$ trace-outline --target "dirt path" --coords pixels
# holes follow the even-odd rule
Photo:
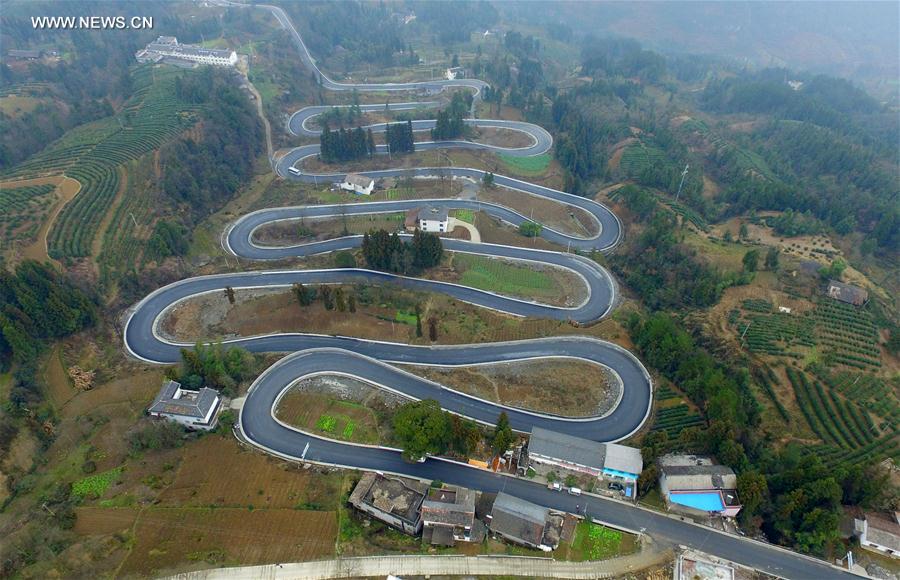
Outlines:
[[[0,188],[11,188],[50,184],[57,186],[54,192],[57,197],[57,201],[47,218],[39,229],[35,242],[23,248],[21,255],[25,259],[33,259],[41,262],[50,260],[48,253],[47,237],[56,218],[67,203],[71,201],[80,191],[81,185],[77,180],[61,175],[56,176],[10,181],[0,183]]]
[[[472,242],[481,243],[481,237],[474,225],[459,219],[450,217],[447,230],[452,232],[457,227],[463,228],[469,232],[469,238]]]

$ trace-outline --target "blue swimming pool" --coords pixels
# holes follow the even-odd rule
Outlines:
[[[670,499],[673,503],[700,510],[711,512],[718,512],[724,510],[724,503],[719,492],[676,492],[670,494]]]

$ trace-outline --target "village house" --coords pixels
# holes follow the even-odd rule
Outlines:
[[[220,405],[220,398],[218,392],[212,389],[204,387],[197,391],[185,389],[176,381],[168,380],[163,385],[157,396],[147,412],[152,416],[172,420],[190,429],[210,430],[215,427],[217,420],[217,415]]]
[[[559,545],[564,518],[562,514],[552,513],[550,509],[502,492],[496,495],[491,511],[489,527],[492,533],[509,541],[529,547],[546,551],[551,551]]]
[[[458,488],[443,487],[430,489],[426,498],[422,504],[421,515],[424,526],[425,539],[432,544],[450,546],[457,541],[474,542],[480,542],[483,538],[483,528],[475,518],[475,492],[464,488]]]
[[[625,496],[629,498],[636,498],[637,480],[643,468],[642,456],[639,449],[611,443],[602,443],[563,434],[538,427],[533,427],[526,451],[532,467],[543,466],[592,476],[602,480],[620,483]]]
[[[157,62],[169,58],[177,60],[209,65],[233,67],[238,63],[238,57],[234,50],[209,49],[195,45],[179,44],[176,37],[166,36],[159,36],[156,41],[149,44],[143,49],[134,54],[138,62]]]
[[[447,231],[449,220],[448,210],[445,208],[430,206],[419,210],[417,218],[418,228],[424,232],[442,233]]]
[[[355,487],[349,498],[349,503],[357,509],[409,535],[418,535],[422,529],[421,507],[428,491],[428,484],[410,479],[398,477],[390,477],[370,472],[363,475]]]
[[[826,293],[830,298],[849,304],[856,306],[863,306],[868,300],[868,292],[863,288],[833,280],[831,280],[828,285]]]
[[[44,53],[40,50],[24,50],[12,49],[7,52],[8,56],[13,59],[26,60],[36,60],[41,58]]]
[[[865,549],[887,555],[893,558],[900,558],[900,514],[893,512],[891,519],[878,514],[865,514],[860,518],[854,518],[854,533],[859,539],[860,546]]]
[[[339,185],[340,189],[350,191],[360,195],[370,195],[374,188],[375,183],[374,179],[357,174],[350,173],[346,175],[344,179]]]
[[[659,484],[661,493],[665,499],[669,510],[694,516],[720,515],[727,517],[734,517],[740,512],[741,507],[736,490],[737,479],[733,470],[726,466],[714,465],[709,458],[690,455],[673,455],[662,456],[656,461],[660,472]]]

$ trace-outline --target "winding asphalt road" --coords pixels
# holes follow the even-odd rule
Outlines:
[[[263,372],[251,386],[238,419],[241,434],[249,443],[280,457],[434,479],[487,492],[503,491],[555,509],[576,512],[578,503],[588,514],[611,524],[646,531],[658,539],[691,546],[776,575],[792,578],[851,577],[833,566],[782,549],[729,535],[616,501],[554,493],[527,480],[496,474],[439,458],[412,464],[402,460],[399,450],[349,444],[318,437],[281,423],[273,413],[279,399],[298,379],[323,374],[358,377],[411,398],[436,398],[446,410],[492,424],[501,406],[446,389],[402,371],[388,363],[455,366],[552,357],[571,357],[603,365],[616,372],[624,386],[620,403],[606,416],[572,419],[507,408],[513,428],[524,432],[536,425],[597,440],[622,440],[644,423],[650,408],[652,385],[646,370],[634,356],[616,345],[583,336],[461,346],[421,347],[341,337],[300,334],[278,334],[227,341],[255,352],[293,352]],[[140,302],[131,313],[124,332],[125,346],[131,354],[149,362],[170,363],[178,361],[180,344],[164,339],[155,331],[163,314],[179,301],[208,292],[220,292],[225,288],[282,287],[297,283],[372,283],[393,282],[412,289],[442,292],[465,301],[517,315],[568,318],[583,323],[607,315],[615,298],[615,287],[608,273],[591,261],[574,255],[447,240],[447,249],[493,256],[530,260],[568,268],[583,278],[589,289],[588,299],[581,305],[567,309],[516,300],[460,286],[357,269],[341,270],[251,272],[190,278],[159,289]],[[253,242],[253,232],[263,224],[275,221],[334,215],[335,206],[268,209],[246,215],[230,227],[223,240],[228,251],[254,260],[297,257],[358,246],[357,236],[284,248],[264,247]],[[506,177],[496,176],[497,185],[583,207],[601,223],[600,234],[590,239],[576,238],[545,228],[545,237],[583,249],[608,250],[621,239],[621,226],[610,210],[595,202]],[[317,73],[323,86],[333,90],[393,91],[465,85],[479,91],[486,83],[473,80],[368,85],[338,84],[319,71],[290,20],[279,7],[256,5],[270,11],[291,34],[303,61]],[[401,212],[408,202],[381,202],[341,206],[346,213]],[[314,155],[317,145],[298,148],[277,165],[280,174],[306,156]],[[480,204],[475,206],[513,224],[525,217],[498,205]],[[481,171],[452,167],[455,175],[480,180]],[[473,209],[459,200],[434,200],[449,207]],[[410,170],[387,170],[369,175],[406,175]],[[433,175],[436,169],[416,168],[416,175]],[[303,174],[298,178],[311,181],[317,177]]]

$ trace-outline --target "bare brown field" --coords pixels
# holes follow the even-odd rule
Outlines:
[[[572,417],[594,416],[608,411],[615,402],[618,395],[618,388],[613,386],[605,370],[594,364],[572,359],[565,360],[527,361],[459,368],[447,368],[406,366],[407,371],[462,392],[506,405],[530,410]]]
[[[473,141],[490,145],[511,148],[522,148],[531,146],[534,141],[531,136],[519,131],[501,128],[487,127],[480,127],[476,131]]]
[[[134,545],[118,573],[124,575],[135,574],[143,576],[174,568],[206,568],[213,564],[238,564],[247,565],[318,559],[333,555],[337,530],[337,520],[334,512],[296,510],[290,509],[208,508],[149,508],[140,513],[134,526]],[[99,510],[90,514],[94,524],[101,528],[121,525],[124,519],[121,514],[113,513],[114,522],[107,524],[103,522],[104,512]]]
[[[512,340],[578,334],[593,336],[610,340],[626,348],[632,348],[628,335],[617,320],[611,318],[585,328],[577,328],[565,322],[541,319],[522,319],[483,309],[439,295],[420,295],[391,288],[370,287],[369,291],[377,293],[372,304],[359,304],[357,313],[327,311],[319,300],[309,307],[300,307],[289,291],[246,294],[243,290],[236,291],[237,303],[231,307],[223,297],[205,296],[187,301],[164,320],[163,330],[176,338],[193,341],[199,338],[214,339],[226,334],[244,336],[275,332],[310,332],[323,334],[342,335],[404,343],[429,344],[427,337],[415,338],[415,326],[390,320],[396,315],[397,307],[388,304],[422,304],[424,321],[433,315],[438,321],[438,344],[455,344]],[[206,316],[213,310],[219,310],[213,317]]]
[[[544,198],[501,188],[483,188],[479,194],[481,200],[508,207],[528,217],[538,215],[537,221],[546,226],[562,232],[586,237],[599,233],[599,226],[595,221],[585,210],[571,205],[563,204]]]
[[[254,239],[257,243],[272,245],[288,245],[339,237],[343,235],[345,229],[350,234],[361,234],[374,230],[383,229],[390,232],[403,228],[404,222],[403,218],[405,214],[401,213],[397,214],[373,214],[362,216],[347,216],[347,217],[307,219],[295,221],[270,223],[256,230]]]
[[[287,509],[314,505],[324,509],[334,509],[338,497],[339,477],[316,474],[242,448],[232,437],[207,436],[187,448],[173,481],[159,497],[159,505],[165,507],[245,507],[252,504],[255,508],[276,509]]]
[[[379,432],[379,426],[375,414],[363,404],[352,401],[341,400],[334,396],[293,388],[280,401],[276,411],[276,416],[287,423],[308,432],[320,434],[329,438],[367,444],[381,444],[385,443]]]

